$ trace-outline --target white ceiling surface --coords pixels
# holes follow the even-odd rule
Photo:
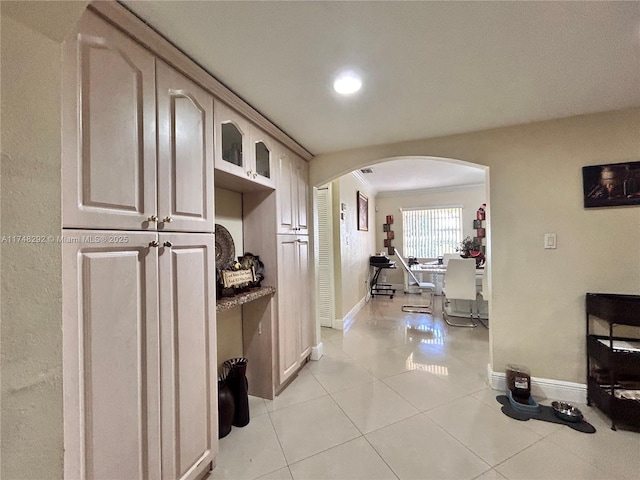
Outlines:
[[[315,1],[299,2],[267,1],[123,1],[126,5],[227,86],[314,154],[387,143],[425,138],[640,105],[640,2],[491,2]],[[364,88],[352,97],[340,97],[331,90],[334,74],[347,67],[362,73]]]

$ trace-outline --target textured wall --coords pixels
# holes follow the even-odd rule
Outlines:
[[[2,478],[61,478],[63,473],[62,354],[61,245],[53,243],[4,243],[1,250],[2,260],[1,284],[2,296],[1,350],[2,380],[1,397],[2,413]],[[60,176],[60,45],[3,15],[1,35],[2,60],[1,97],[2,186],[1,193],[2,235],[61,235]]]

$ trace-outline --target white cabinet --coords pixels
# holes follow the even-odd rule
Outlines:
[[[63,228],[108,228],[128,230],[152,230],[213,232],[213,97],[92,13],[86,11],[79,24],[79,33],[64,45],[63,80]]]
[[[274,189],[275,183],[273,176],[273,163],[275,143],[270,137],[243,117],[219,101],[215,101],[215,136],[216,140],[215,167],[219,172],[224,172],[234,177],[230,179],[231,187],[241,190],[253,190],[265,187]]]
[[[214,232],[213,167],[213,97],[195,84],[162,62],[156,61],[158,124],[158,230],[202,232]]]
[[[277,218],[279,234],[298,234],[307,235],[309,230],[308,225],[309,196],[308,163],[286,150],[282,149],[278,157],[277,180]]]
[[[65,478],[126,479],[192,479],[205,472],[214,458],[217,447],[216,342],[214,289],[210,279],[215,278],[213,234],[171,234],[140,232],[66,230],[63,251],[64,341],[64,364]]]
[[[277,291],[278,301],[278,325],[279,381],[280,385],[286,382],[297,369],[310,353],[313,340],[313,329],[310,312],[309,261],[309,242],[307,236],[285,235],[278,235],[278,287]]]

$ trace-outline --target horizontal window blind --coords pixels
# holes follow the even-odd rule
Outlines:
[[[436,258],[447,253],[454,253],[462,239],[462,207],[440,207],[439,208],[407,209],[402,211],[403,223],[403,254],[408,257],[429,258]]]

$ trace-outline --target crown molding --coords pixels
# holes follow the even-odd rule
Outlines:
[[[378,192],[376,188],[371,184],[359,170],[356,170],[351,172],[352,176],[356,178],[356,180],[360,182],[370,193],[370,194],[374,196],[378,196]]]

